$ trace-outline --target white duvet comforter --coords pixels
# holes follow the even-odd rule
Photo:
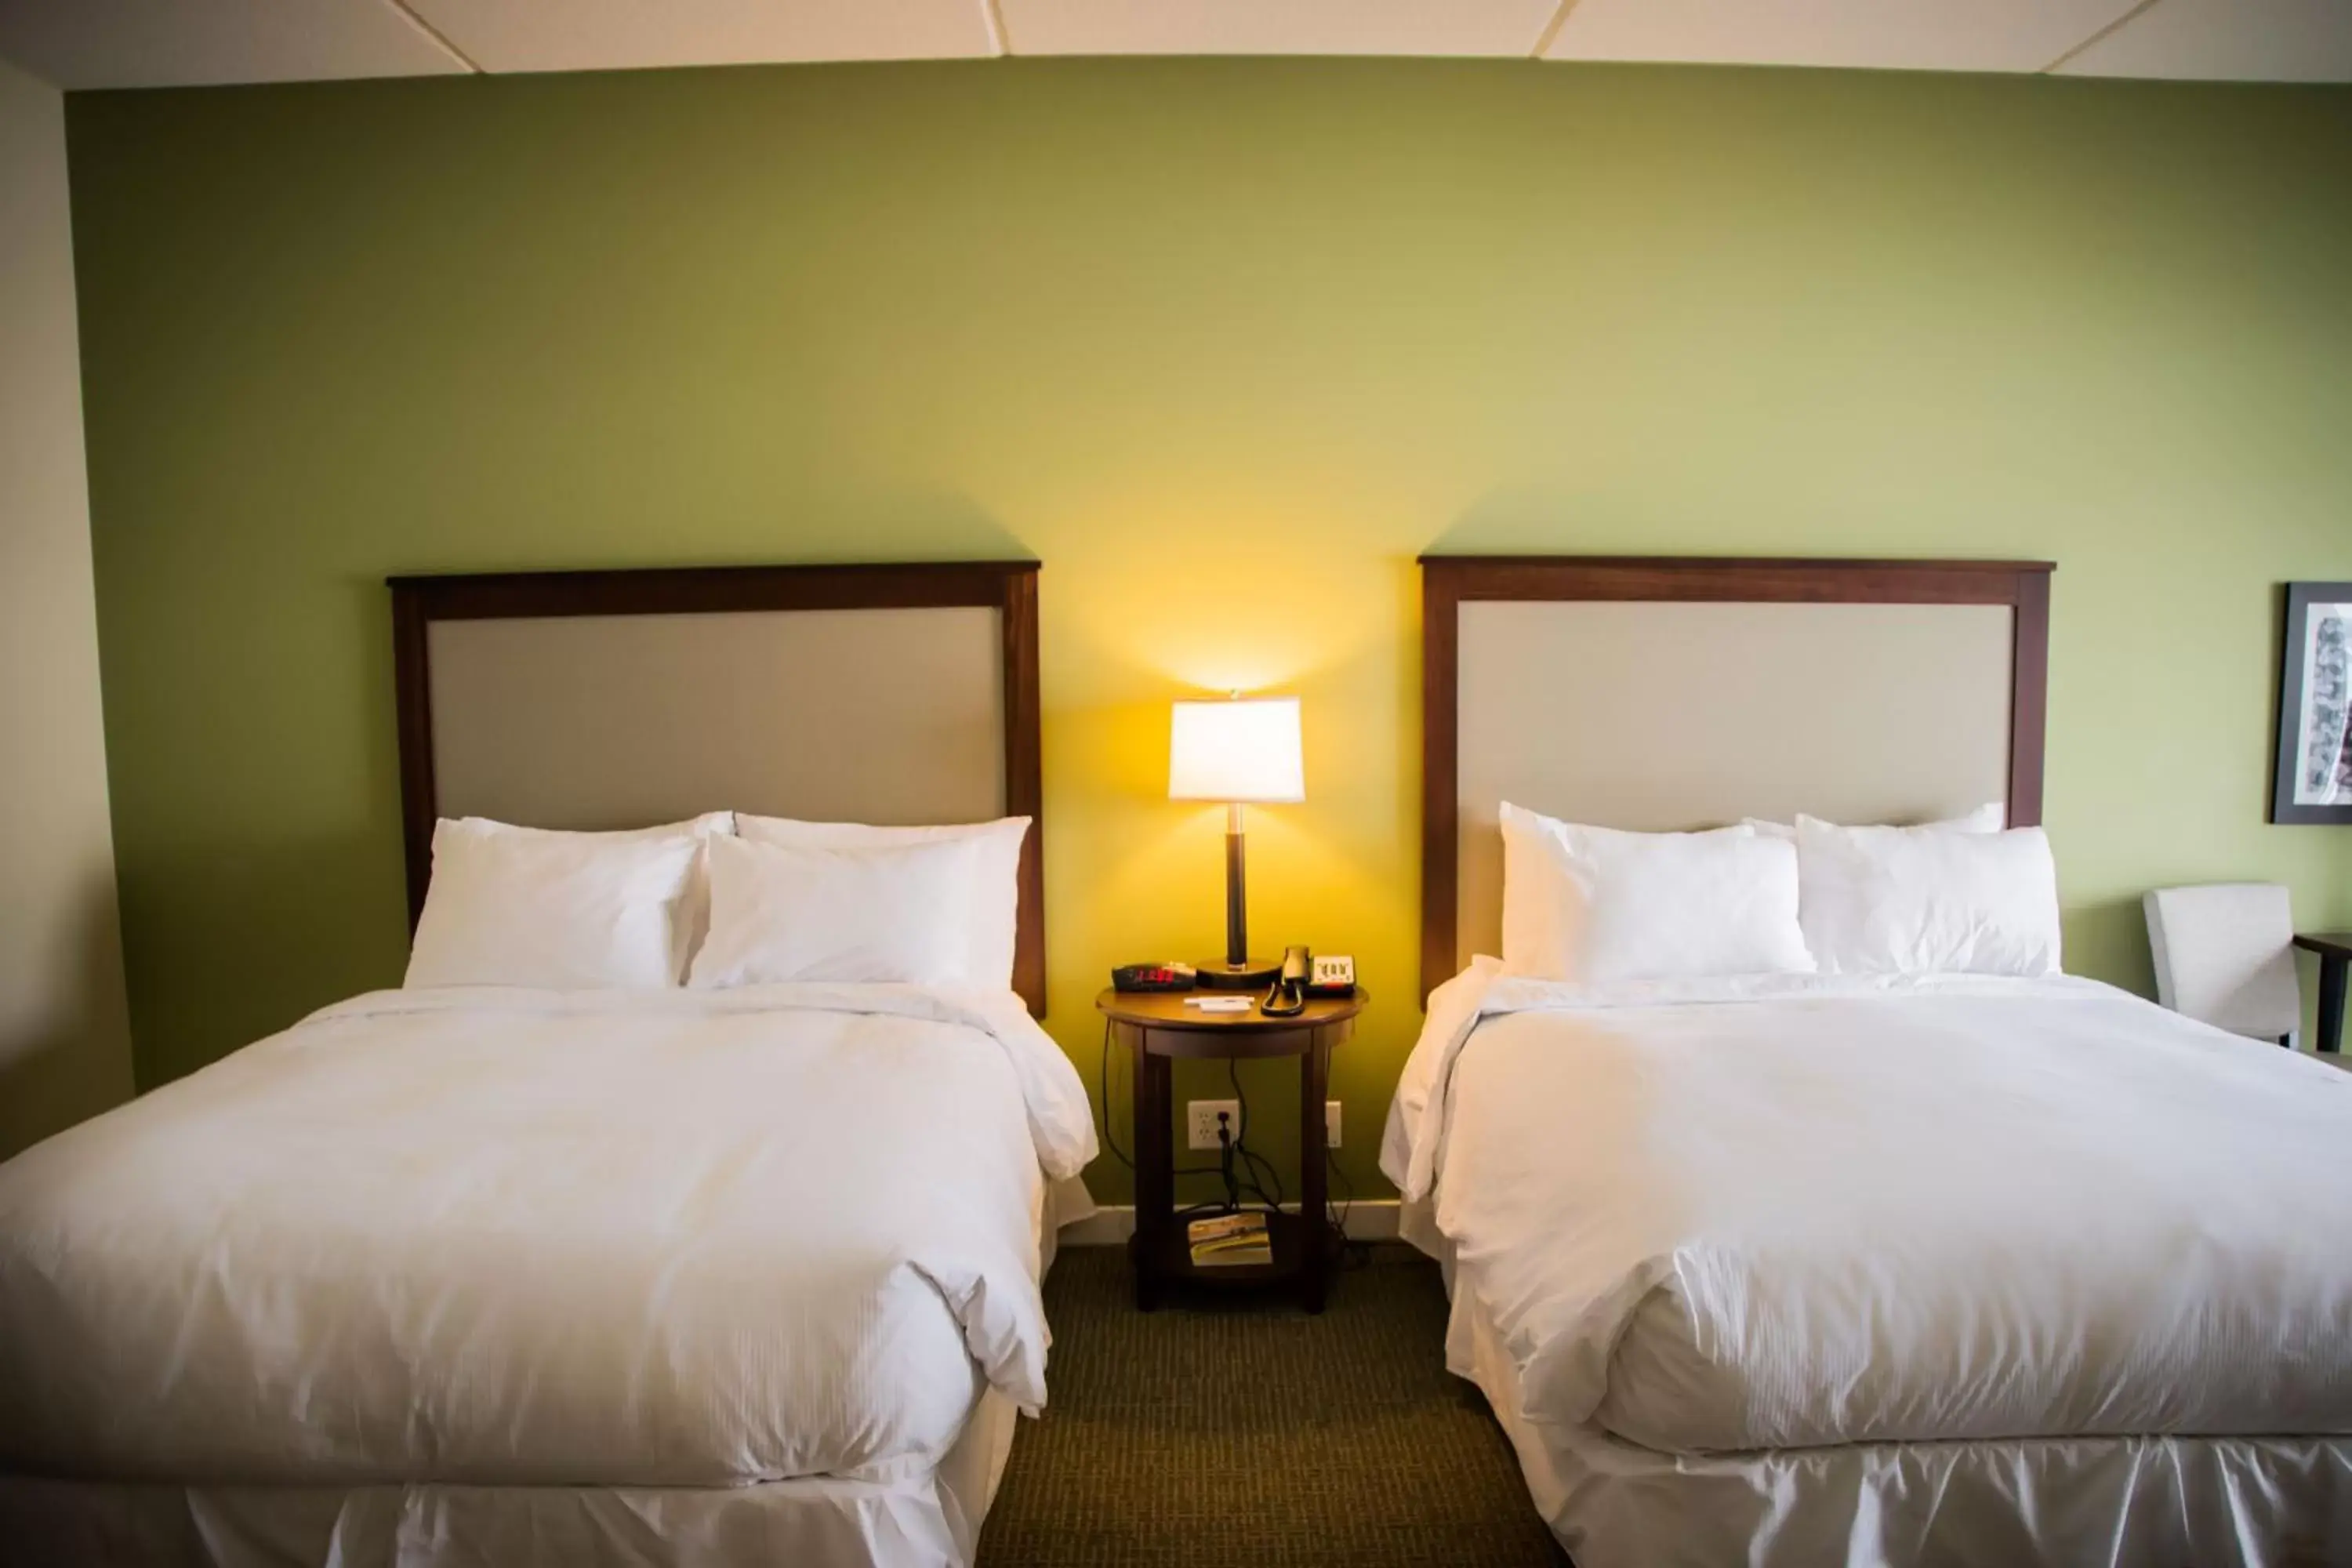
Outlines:
[[[1531,1420],[1593,1424],[1654,1450],[1699,1453],[1892,1440],[2116,1434],[2352,1434],[2352,1207],[2328,1198],[2352,1178],[2352,1075],[2185,1019],[2084,980],[1850,980],[1786,977],[1597,991],[1501,978],[1485,963],[1439,991],[1393,1108],[1382,1163],[1412,1201],[1434,1195],[1436,1222],[1517,1368]]]
[[[710,1486],[821,1474],[886,1479],[928,1468],[955,1441],[985,1381],[1032,1408],[1044,1403],[1046,1343],[1034,1224],[1045,1178],[1074,1174],[1095,1149],[1087,1100],[1072,1068],[1013,996],[872,985],[766,987],[719,993],[384,992],[352,999],[0,1166],[0,1468],[67,1476],[252,1483],[394,1480]]]

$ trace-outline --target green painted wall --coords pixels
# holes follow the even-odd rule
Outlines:
[[[2145,986],[2137,895],[2163,880],[2244,876],[2290,880],[2305,919],[2352,923],[2352,833],[2263,826],[2279,582],[2352,573],[2352,91],[1915,76],[1412,62],[1018,62],[419,81],[73,97],[68,115],[109,750],[142,1081],[179,1075],[338,994],[396,981],[404,952],[384,573],[1034,552],[1044,580],[1053,1029],[1094,1075],[1093,993],[1111,961],[1217,944],[1218,813],[1162,799],[1167,699],[1230,683],[1300,691],[1307,702],[1309,801],[1254,819],[1255,930],[1356,954],[1380,1001],[1338,1072],[1359,1185],[1413,1028],[1416,552],[1425,549],[2024,555],[2057,560],[2048,819],[2060,849],[2073,967]]]

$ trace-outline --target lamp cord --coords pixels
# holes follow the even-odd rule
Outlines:
[[[1130,1172],[1136,1168],[1133,1158],[1119,1147],[1113,1131],[1114,1120],[1110,1113],[1110,1070],[1112,1029],[1110,1022],[1106,1018],[1103,1034],[1101,1059],[1098,1070],[1098,1110],[1101,1144]],[[1220,1174],[1220,1168],[1209,1166],[1177,1167],[1171,1173],[1173,1177]]]

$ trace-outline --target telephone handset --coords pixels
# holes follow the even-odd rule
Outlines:
[[[1311,957],[1308,948],[1302,945],[1293,945],[1286,948],[1278,975],[1260,1006],[1262,1015],[1274,1017],[1295,1016],[1304,1012],[1307,1002],[1307,987],[1310,980]]]

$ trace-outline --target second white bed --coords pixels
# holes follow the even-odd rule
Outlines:
[[[2352,1079],[2081,980],[1760,978],[1588,989],[1500,978],[1483,963],[1438,992],[1392,1114],[1383,1163],[1406,1194],[1412,1228],[1451,1264],[1457,1304],[1449,1359],[1485,1386],[1517,1437],[1539,1499],[1581,1562],[1706,1560],[1695,1542],[1766,1562],[1894,1560],[1918,1554],[1872,1544],[1936,1515],[1938,1493],[1999,1499],[1999,1538],[2065,1562],[2103,1538],[2121,1563],[2182,1547],[2197,1561],[2267,1563],[2298,1541],[2352,1554],[2352,1215],[2296,1200],[2352,1147]],[[2086,1489],[2075,1475],[2102,1466],[2139,1484]],[[1967,1509],[1945,1510],[1940,1539],[1965,1542]],[[1661,1532],[1662,1506],[1714,1524]]]

